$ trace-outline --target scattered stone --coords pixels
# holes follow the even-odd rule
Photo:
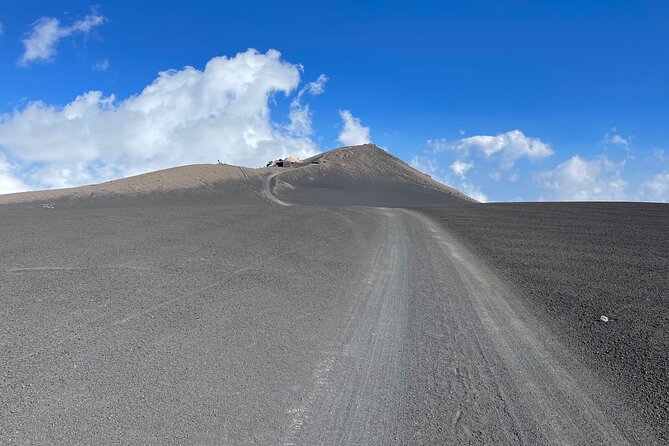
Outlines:
[[[609,320],[609,318],[607,316],[603,315],[601,315],[600,318],[601,321],[604,322],[608,322]]]

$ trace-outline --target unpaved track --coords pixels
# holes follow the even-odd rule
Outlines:
[[[358,298],[349,310],[337,336],[343,347],[334,354],[324,356],[314,373],[313,389],[305,399],[305,404],[295,409],[295,421],[285,444],[600,444],[604,445],[652,444],[657,442],[635,416],[608,400],[609,392],[576,359],[549,337],[513,295],[513,291],[452,237],[423,216],[409,211],[384,209],[376,211],[385,219],[385,238],[375,251],[373,264],[361,284],[353,291]]]
[[[272,203],[282,206],[293,206],[293,204],[282,200],[278,198],[274,192],[274,182],[276,181],[277,177],[283,174],[296,171],[301,169],[305,169],[310,167],[314,168],[314,165],[301,166],[301,167],[285,169],[268,175],[264,177],[263,182],[263,187],[262,196],[268,200]]]
[[[441,228],[422,216],[402,209],[278,207],[196,207],[96,210],[9,210],[0,215],[6,239],[0,259],[1,309],[0,444],[381,444],[658,444],[646,427],[525,311],[513,290]]]
[[[292,206],[292,204],[283,201],[276,197],[272,190],[274,186],[273,182],[276,177],[286,172],[287,171],[280,171],[271,174],[265,177],[263,181],[263,196],[267,199],[272,203],[282,206]]]

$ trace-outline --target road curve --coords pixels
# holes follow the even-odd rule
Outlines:
[[[524,309],[513,287],[437,225],[422,215],[401,209],[290,207],[212,208],[205,207],[95,211],[17,210],[0,216],[12,255],[0,256],[0,280],[3,285],[0,340],[4,360],[0,377],[0,443],[18,444],[325,444],[446,444],[540,445],[545,444],[660,444],[646,426]],[[28,245],[17,235],[28,232],[34,237]],[[257,237],[275,231],[282,237]]]
[[[265,177],[263,181],[263,188],[262,195],[268,200],[272,203],[276,204],[280,206],[293,206],[293,204],[282,200],[275,196],[273,192],[273,181],[279,176],[288,172],[293,172],[291,171],[302,169],[313,166],[314,165],[309,164],[307,165],[294,168],[282,168],[283,170],[273,173]]]

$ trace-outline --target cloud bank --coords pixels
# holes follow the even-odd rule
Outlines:
[[[76,21],[70,26],[63,27],[57,18],[49,17],[42,17],[35,22],[29,36],[22,40],[24,47],[24,53],[18,61],[19,65],[26,66],[33,62],[41,61],[46,62],[52,61],[56,53],[56,49],[58,42],[64,38],[79,34],[82,35],[87,35],[95,28],[105,23],[107,19],[98,13],[94,11],[80,20]]]
[[[14,164],[11,168],[13,175],[34,188],[64,187],[96,182],[183,164],[222,161],[228,163],[255,166],[272,157],[293,154],[303,157],[317,152],[312,140],[309,110],[299,103],[290,109],[289,124],[279,124],[271,119],[269,103],[274,94],[288,95],[299,86],[301,67],[282,60],[279,52],[272,49],[263,54],[250,49],[230,58],[224,56],[212,58],[202,71],[192,67],[161,72],[155,80],[138,94],[119,101],[113,95],[105,96],[101,91],[90,91],[82,94],[63,107],[33,101],[24,108],[0,117],[0,156],[4,152]],[[324,88],[325,78],[319,79],[305,88],[311,94],[318,94]],[[0,174],[4,181],[9,181],[7,166]],[[8,187],[21,187],[21,183],[10,182]]]
[[[527,137],[521,130],[514,130],[496,135],[497,136],[480,135],[464,138],[454,142],[449,142],[444,139],[428,140],[428,144],[432,149],[436,153],[448,150],[459,152],[466,156],[472,153],[482,155],[485,159],[497,160],[502,169],[511,169],[517,161],[522,158],[537,160],[551,156],[554,152],[549,146],[537,138]]]
[[[519,130],[514,130],[494,135],[478,135],[451,141],[444,138],[432,139],[427,140],[428,151],[425,156],[414,158],[414,162],[423,165],[429,160],[432,172],[437,178],[441,177],[441,181],[458,189],[479,201],[486,202],[488,198],[479,185],[474,184],[472,178],[480,180],[484,178],[497,183],[501,181],[504,176],[496,168],[507,171],[513,168],[519,160],[524,159],[535,161],[550,157],[554,152],[552,148],[538,138],[529,137]],[[508,182],[515,183],[521,178],[516,172],[508,174]],[[489,172],[481,176],[477,171],[481,165]],[[455,159],[448,161],[441,159],[448,153],[452,154]],[[442,161],[447,161],[449,170],[440,168]],[[497,165],[494,169],[490,170],[490,164]],[[464,135],[465,131],[459,130],[460,135]]]
[[[548,193],[541,198],[553,200],[598,201],[625,200],[627,196],[625,191],[627,183],[622,177],[621,166],[603,157],[587,160],[577,155],[560,164],[553,170],[541,172],[535,175],[535,179]]]
[[[353,116],[349,110],[340,110],[339,113],[344,125],[342,130],[337,140],[346,146],[366,144],[371,142],[370,135],[370,128],[362,125],[360,119]]]

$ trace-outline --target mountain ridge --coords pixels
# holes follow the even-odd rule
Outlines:
[[[347,146],[323,152],[304,160],[301,167],[274,167],[252,168],[223,164],[195,164],[169,168],[101,183],[68,188],[14,193],[0,196],[0,205],[21,205],[51,207],[64,207],[182,203],[232,205],[259,205],[272,203],[263,192],[268,177],[274,177],[271,191],[284,201],[297,204],[400,206],[434,204],[455,200],[473,202],[474,200],[457,190],[438,182],[375,145],[368,144],[357,146]],[[309,172],[318,168],[318,178]]]

